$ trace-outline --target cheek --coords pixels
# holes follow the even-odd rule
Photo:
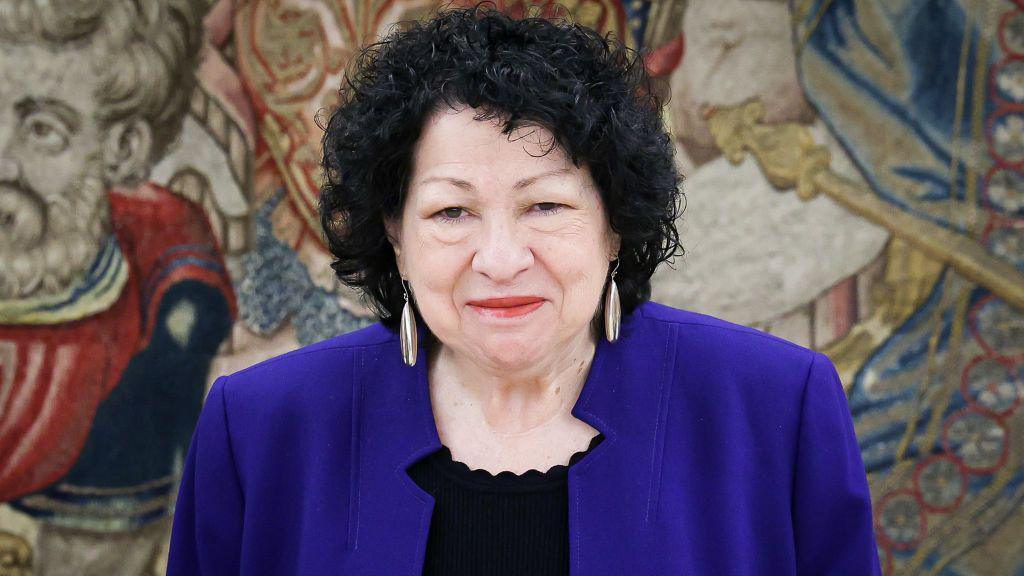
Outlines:
[[[468,257],[458,250],[446,249],[431,252],[422,262],[418,276],[423,287],[431,292],[433,297],[450,297],[456,288],[460,275],[467,267]]]
[[[473,235],[477,228],[474,222],[455,223],[451,224],[432,220],[419,220],[416,226],[415,236],[423,246],[433,249],[456,247],[470,243]]]
[[[79,153],[70,147],[68,150],[55,156],[49,156],[25,153],[18,159],[23,179],[30,189],[48,202],[75,191],[80,186],[84,176],[98,176],[99,164],[92,155]]]
[[[573,234],[562,229],[561,233],[540,235],[534,244],[537,257],[542,260],[547,270],[568,290],[574,293],[591,291],[593,285],[602,283],[608,260],[608,248],[595,226],[581,223]]]
[[[421,227],[416,229],[403,231],[403,259],[408,274],[415,278],[419,291],[416,297],[422,301],[429,301],[436,305],[445,301],[450,301],[458,283],[459,276],[468,267],[472,252],[472,248],[468,242],[453,240],[452,234]]]

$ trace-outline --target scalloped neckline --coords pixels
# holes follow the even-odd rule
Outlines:
[[[592,438],[589,445],[585,450],[575,452],[571,455],[569,465],[557,464],[543,472],[536,469],[530,469],[518,474],[509,470],[501,471],[496,474],[481,468],[471,468],[466,464],[453,458],[450,448],[443,444],[430,458],[431,462],[447,476],[464,484],[484,488],[506,487],[510,489],[561,485],[567,476],[568,469],[590,452],[605,439],[601,432]]]

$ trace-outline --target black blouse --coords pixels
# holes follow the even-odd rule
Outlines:
[[[410,477],[435,499],[424,564],[423,576],[496,576],[529,574],[535,576],[566,576],[569,571],[568,495],[568,468],[596,447],[605,438],[599,432],[586,450],[572,454],[569,465],[556,465],[544,473],[534,469],[518,474],[505,470],[494,475],[483,469],[471,469],[464,463],[453,460],[450,449],[445,446],[417,462],[408,469]]]

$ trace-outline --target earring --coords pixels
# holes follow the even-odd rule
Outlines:
[[[619,261],[617,258],[616,265],[611,274],[605,296],[604,307],[604,315],[606,339],[610,342],[615,342],[619,336],[621,313],[619,293],[614,278],[619,266]]]
[[[402,283],[404,293],[405,303],[402,314],[400,328],[400,340],[403,359],[406,365],[412,366],[416,363],[418,347],[416,323],[415,318],[409,298],[409,295],[404,277]]]

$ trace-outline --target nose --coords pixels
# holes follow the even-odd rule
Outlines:
[[[519,273],[532,266],[534,258],[532,250],[524,242],[512,217],[497,217],[485,220],[478,247],[472,262],[473,270],[486,276],[494,283],[507,283],[513,281]]]
[[[16,182],[19,176],[18,166],[12,154],[12,149],[14,145],[13,138],[13,131],[3,124],[9,119],[5,118],[0,119],[0,182]]]

